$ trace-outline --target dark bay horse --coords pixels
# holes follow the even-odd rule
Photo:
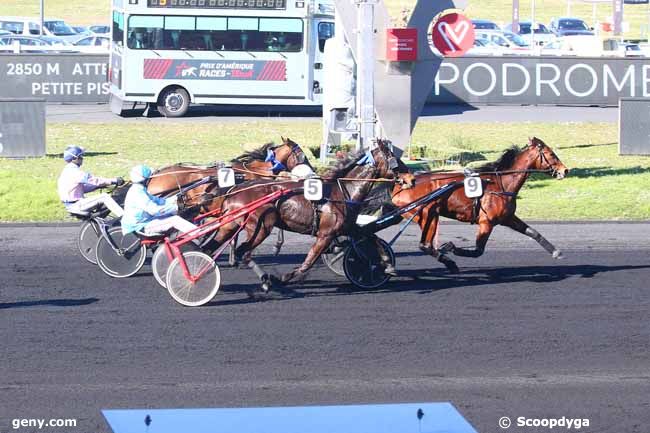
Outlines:
[[[561,252],[535,230],[515,215],[517,194],[532,172],[545,172],[559,179],[563,179],[569,171],[552,150],[541,139],[531,138],[527,146],[521,149],[514,147],[507,150],[497,161],[482,166],[476,169],[483,181],[484,193],[480,200],[467,198],[462,188],[456,190],[447,197],[421,209],[415,218],[421,229],[420,249],[430,254],[442,263],[452,272],[458,272],[458,267],[445,253],[450,252],[458,256],[469,257],[478,257],[482,255],[493,228],[499,224],[508,227],[533,239],[555,258],[561,258]],[[438,228],[439,216],[445,217],[478,225],[475,249],[459,248],[449,241],[436,250],[434,240]],[[429,173],[416,176],[416,186],[409,190],[400,190],[394,187],[392,202],[397,206],[403,206],[451,182],[464,180],[464,173]]]
[[[303,182],[285,182],[281,183],[264,180],[248,183],[238,188],[242,191],[238,193],[236,188],[222,204],[223,214],[240,208],[283,187],[296,191],[276,202],[261,207],[252,213],[244,228],[249,238],[237,248],[236,255],[256,273],[262,282],[263,291],[267,291],[270,286],[270,276],[261,269],[251,258],[252,251],[268,237],[274,227],[316,237],[316,241],[311,247],[302,265],[282,276],[281,281],[288,282],[294,279],[302,280],[314,263],[335,237],[353,229],[361,204],[369,192],[375,179],[384,178],[412,183],[414,178],[403,163],[395,156],[387,145],[380,141],[373,151],[355,153],[339,163],[323,176],[329,183],[330,187],[324,190],[325,199],[318,203],[311,202],[304,197],[302,190]],[[217,235],[218,242],[224,242],[239,228],[239,222],[221,227]]]

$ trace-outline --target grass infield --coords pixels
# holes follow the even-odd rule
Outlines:
[[[533,176],[522,189],[518,203],[518,215],[528,219],[559,220],[614,220],[647,219],[650,215],[650,157],[622,157],[618,155],[616,123],[449,123],[428,121],[418,123],[413,139],[412,154],[429,158],[431,165],[437,168],[455,168],[497,158],[502,151],[513,144],[524,145],[528,136],[538,136],[555,149],[561,159],[572,171],[567,179],[559,181],[540,174]],[[148,123],[74,124],[49,124],[47,132],[47,157],[23,160],[0,159],[0,221],[62,221],[67,216],[56,195],[56,180],[64,164],[60,155],[66,144],[77,143],[89,150],[83,168],[99,176],[126,176],[132,165],[146,163],[154,167],[182,161],[204,163],[231,158],[245,150],[269,141],[280,142],[280,135],[288,136],[308,150],[320,141],[320,120],[298,121],[269,121],[219,122],[210,123],[175,123],[152,125]]]

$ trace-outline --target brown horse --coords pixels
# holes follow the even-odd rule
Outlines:
[[[540,139],[533,137],[523,149],[515,147],[509,149],[495,162],[481,166],[477,170],[484,184],[484,195],[479,199],[467,198],[462,188],[455,190],[449,196],[419,210],[419,214],[415,218],[422,231],[420,249],[430,254],[442,263],[452,272],[458,272],[458,268],[453,260],[446,256],[447,251],[462,257],[478,257],[482,255],[493,228],[500,224],[532,238],[556,258],[561,258],[561,252],[536,231],[515,215],[517,194],[532,172],[545,172],[559,179],[563,179],[569,171],[552,150]],[[459,221],[478,224],[475,249],[457,248],[452,242],[448,242],[436,250],[434,240],[438,227],[439,215]],[[398,206],[403,206],[451,182],[464,180],[464,173],[429,173],[416,176],[416,187],[407,191],[394,188],[392,202]]]
[[[281,281],[285,283],[294,279],[303,279],[310,268],[335,237],[348,232],[354,228],[360,205],[367,195],[376,179],[387,178],[412,183],[414,178],[403,163],[395,157],[389,147],[380,141],[374,150],[365,153],[361,152],[351,155],[325,174],[329,187],[324,192],[325,197],[320,204],[306,200],[302,192],[302,182],[275,182],[263,180],[247,184],[234,190],[221,206],[224,213],[234,211],[257,199],[283,188],[294,190],[295,192],[275,202],[261,207],[251,214],[244,227],[249,238],[237,248],[236,255],[256,273],[262,282],[263,291],[268,291],[271,282],[270,277],[251,258],[252,251],[268,237],[274,227],[298,233],[316,236],[316,241],[312,246],[301,266],[282,276]],[[240,221],[221,227],[217,235],[218,242],[224,242],[239,228]]]
[[[283,142],[279,145],[268,143],[258,149],[246,152],[230,161],[231,167],[246,180],[250,180],[277,175],[280,171],[291,170],[300,164],[311,165],[300,146],[288,138],[281,137]],[[176,164],[158,170],[153,176],[147,187],[148,192],[154,195],[164,195],[180,191],[181,187],[201,179],[207,176],[217,176],[219,165],[207,166],[200,166],[185,164]],[[186,202],[193,202],[203,195],[213,185],[207,184],[187,192]]]

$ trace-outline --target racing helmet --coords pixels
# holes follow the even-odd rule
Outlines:
[[[145,165],[141,164],[133,167],[130,171],[130,178],[133,183],[142,183],[149,179],[153,173],[152,169]]]
[[[63,157],[65,162],[71,162],[81,157],[85,154],[85,150],[82,147],[74,145],[71,145],[66,147],[63,153]]]
[[[306,178],[310,177],[315,176],[315,174],[311,167],[310,167],[306,164],[300,164],[296,166],[291,170],[291,174],[293,177],[302,178]]]

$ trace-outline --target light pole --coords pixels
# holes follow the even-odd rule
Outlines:
[[[534,31],[535,21],[535,0],[532,0],[531,9],[531,47],[535,47],[535,35]]]
[[[44,1],[46,0],[40,0],[40,35],[43,36],[44,16]]]

